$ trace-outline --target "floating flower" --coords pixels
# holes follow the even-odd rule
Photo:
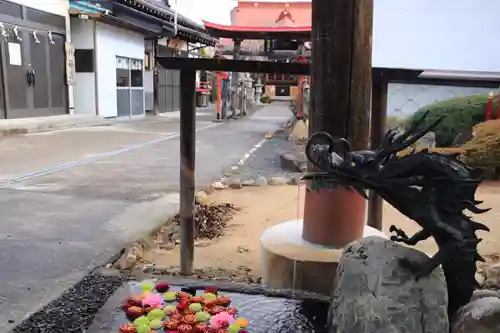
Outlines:
[[[197,322],[205,322],[209,320],[211,316],[210,315],[209,313],[204,311],[200,311],[195,314]]]
[[[178,326],[177,329],[180,333],[188,333],[192,331],[192,329],[191,325],[186,324],[182,324]]]
[[[168,331],[169,330],[176,330],[180,323],[179,321],[174,319],[167,320],[169,321],[164,322],[164,329]]]
[[[145,283],[141,283],[139,287],[140,287],[141,290],[145,293],[150,292],[154,287],[152,283],[148,283],[144,282]]]
[[[187,309],[188,309],[188,304],[186,300],[180,300],[176,306],[176,308],[177,308],[179,312],[181,312]]]
[[[228,313],[223,311],[215,315],[210,318],[210,326],[213,328],[217,329],[224,328],[231,324],[235,321],[234,317],[232,316]]]
[[[131,306],[125,309],[124,310],[124,311],[129,318],[137,318],[143,315],[143,310],[141,307],[135,306]]]
[[[147,317],[143,316],[137,318],[132,322],[137,326],[148,326],[149,324],[149,319]]]
[[[210,286],[205,288],[205,293],[209,293],[216,294],[218,290],[215,286]]]
[[[144,306],[148,305],[151,307],[157,308],[161,307],[163,302],[163,298],[162,295],[158,294],[149,293],[145,294],[143,299],[142,301],[142,305]]]
[[[163,300],[166,302],[174,302],[177,298],[177,293],[173,292],[165,292],[163,295]]]
[[[204,293],[202,296],[205,301],[209,301],[218,299],[217,298],[217,295],[213,293]]]
[[[225,312],[229,314],[230,316],[231,314],[227,312],[225,308],[221,306],[215,306],[211,308],[209,312],[214,315],[221,313],[221,312]]]
[[[233,317],[236,316],[237,312],[238,314],[238,310],[234,307],[230,307],[226,309],[226,313],[227,312],[233,316]]]
[[[122,333],[136,333],[136,326],[133,324],[122,324],[121,326],[120,324],[119,332]]]
[[[202,310],[203,308],[201,304],[199,303],[191,303],[189,306],[189,310],[192,312],[198,312]]]
[[[247,327],[249,323],[248,320],[245,319],[240,317],[241,318],[237,318],[235,323],[239,325],[239,326],[243,328]]]
[[[229,297],[223,296],[219,296],[216,300],[216,304],[219,305],[223,306],[227,306],[231,303],[231,299]]]
[[[196,316],[193,314],[186,314],[188,315],[184,315],[183,319],[181,320],[185,323],[189,325],[193,325],[197,323]]]
[[[203,303],[204,301],[203,297],[199,296],[193,296],[195,297],[191,297],[191,300],[190,298],[191,303]]]
[[[163,310],[166,315],[170,315],[177,312],[177,310],[176,306],[172,305],[167,305],[167,306],[163,308]]]
[[[161,309],[157,308],[153,308],[147,315],[147,317],[150,321],[157,320],[161,320],[164,318],[165,314],[165,312]]]
[[[229,326],[227,329],[228,333],[239,333],[241,329],[241,328],[238,324],[234,323],[230,325]]]
[[[157,292],[162,293],[167,292],[169,289],[169,284],[166,282],[160,282],[156,284],[155,288]]]
[[[159,319],[155,319],[150,322],[149,327],[152,329],[159,329],[163,327],[163,322]]]
[[[199,332],[200,333],[204,333],[209,332],[209,327],[205,324],[197,324],[195,327],[197,333]]]
[[[136,326],[136,331],[134,332],[139,333],[149,333],[151,332],[151,328],[147,325],[142,325],[140,326]]]

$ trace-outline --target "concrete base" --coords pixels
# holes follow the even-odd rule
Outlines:
[[[265,230],[261,237],[261,268],[264,284],[268,287],[274,289],[291,289],[312,292],[329,296],[336,273],[337,266],[344,248],[329,248],[307,242],[302,237],[303,220],[293,220],[278,224]],[[364,237],[377,236],[388,238],[385,234],[369,226],[365,226]]]
[[[88,126],[99,126],[111,124],[112,121],[107,120],[103,117],[92,115],[56,115],[52,116],[15,119],[8,119],[0,120],[0,134],[5,135],[24,134],[59,129]]]

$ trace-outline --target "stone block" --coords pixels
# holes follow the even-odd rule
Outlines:
[[[423,262],[428,259],[427,255],[416,250],[379,237],[369,237],[349,244],[345,249],[339,263],[329,314],[329,333],[426,333],[449,332],[449,324],[447,312],[447,292],[445,278],[441,268],[435,269],[431,275],[416,281],[413,274],[399,265],[399,258],[406,258],[412,261]]]

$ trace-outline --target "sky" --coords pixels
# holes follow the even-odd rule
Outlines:
[[[177,5],[175,4],[176,0],[170,0],[171,5],[179,11],[183,15],[191,19],[198,21],[201,19],[219,24],[230,25],[230,10],[237,5],[237,0],[177,0]],[[292,2],[303,1],[305,0],[255,0],[258,2]]]

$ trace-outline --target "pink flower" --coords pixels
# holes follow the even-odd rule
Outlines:
[[[213,328],[218,329],[223,328],[231,324],[235,321],[235,319],[232,315],[227,312],[220,312],[210,318],[210,326]]]
[[[162,306],[163,302],[163,298],[161,294],[146,293],[143,298],[142,300],[142,304],[143,306],[148,305],[152,307],[158,308]]]

